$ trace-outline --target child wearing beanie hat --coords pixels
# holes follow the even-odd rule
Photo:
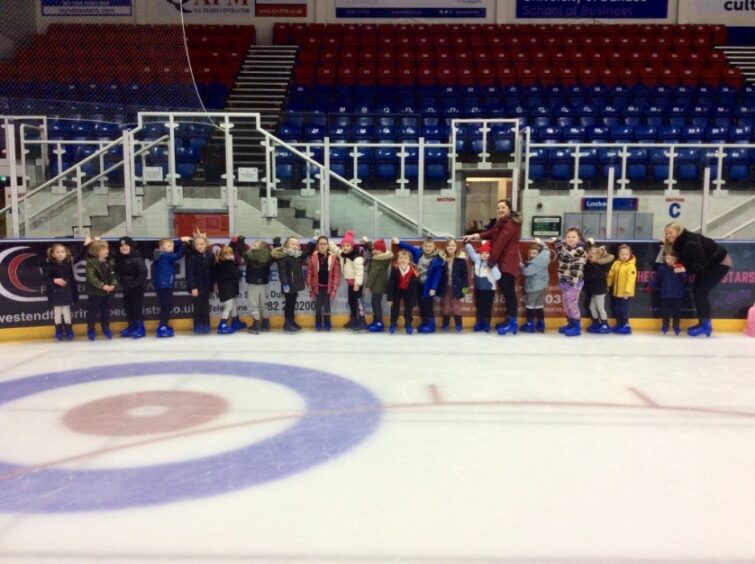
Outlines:
[[[364,306],[362,301],[364,280],[364,259],[361,255],[360,250],[356,247],[353,230],[348,230],[342,239],[340,248],[334,244],[330,243],[330,252],[334,254],[340,258],[341,270],[347,285],[348,302],[350,310],[350,321],[344,326],[357,332],[369,329],[365,320]]]
[[[465,244],[465,252],[474,265],[474,292],[476,312],[476,322],[473,328],[474,332],[484,331],[489,332],[491,328],[492,308],[495,294],[496,282],[502,277],[497,265],[489,267],[488,262],[492,246],[488,240],[482,242],[478,253],[470,243]]]
[[[128,323],[127,328],[121,331],[120,336],[124,338],[128,337],[139,338],[146,336],[143,311],[144,297],[146,289],[147,273],[146,264],[132,238],[128,237],[121,237],[115,259],[115,266],[116,274],[123,289],[123,303]]]
[[[367,329],[371,332],[384,332],[382,303],[383,297],[387,291],[389,270],[393,256],[392,251],[388,250],[384,240],[380,239],[371,244],[367,238],[363,236],[363,240],[371,254],[365,287],[370,290],[372,295],[371,299],[373,316],[373,321]]]

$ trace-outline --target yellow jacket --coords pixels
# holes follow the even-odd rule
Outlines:
[[[609,272],[607,281],[608,285],[611,289],[612,296],[623,298],[624,297],[634,297],[637,274],[636,263],[636,258],[632,255],[628,261],[624,262],[618,260],[614,261]]]

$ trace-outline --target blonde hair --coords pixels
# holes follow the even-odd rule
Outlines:
[[[226,260],[234,260],[234,250],[229,246],[223,246],[218,252],[215,256],[216,262],[220,262]]]
[[[57,248],[63,248],[66,253],[66,257],[63,261],[72,260],[72,256],[70,250],[65,246],[59,243],[56,243],[49,247],[46,254],[49,261],[57,260],[52,256]]]
[[[598,258],[603,258],[608,254],[606,249],[605,246],[593,246],[588,249],[588,254],[594,254],[598,255]]]
[[[166,244],[174,242],[172,241],[174,240],[167,238],[163,238],[165,239],[160,239],[158,242],[158,248],[161,248],[165,246]]]
[[[88,251],[91,256],[95,257],[99,256],[101,250],[109,248],[108,243],[105,241],[97,240],[99,241],[93,241],[89,246]]]
[[[454,237],[447,237],[446,240],[444,247],[444,251],[446,251],[448,246],[453,241],[456,245],[455,257],[459,255],[461,251],[460,247],[458,243]]]
[[[283,245],[284,248],[288,248],[288,245],[291,240],[298,240],[298,237],[292,236],[288,236],[284,242]]]
[[[409,251],[405,249],[399,249],[397,253],[397,258],[401,256],[407,256],[410,260],[411,263],[412,256],[410,252],[409,254]]]

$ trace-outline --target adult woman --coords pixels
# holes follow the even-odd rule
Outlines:
[[[510,200],[503,199],[498,201],[496,207],[497,221],[491,228],[481,233],[466,236],[463,241],[490,239],[492,244],[492,248],[488,262],[488,266],[492,267],[497,265],[502,275],[498,282],[499,290],[504,297],[508,318],[506,322],[498,324],[496,328],[500,336],[509,333],[516,334],[518,329],[517,322],[517,315],[518,305],[515,288],[516,280],[520,272],[519,267],[521,260],[519,245],[521,234],[521,219],[518,213],[514,212]]]
[[[711,239],[699,234],[688,231],[679,223],[673,222],[666,225],[664,234],[665,238],[665,244],[670,247],[688,272],[695,275],[695,281],[693,287],[693,292],[699,323],[688,329],[688,336],[698,336],[702,334],[710,335],[712,331],[711,322],[711,309],[709,295],[711,291],[728,273],[732,264],[726,250]]]

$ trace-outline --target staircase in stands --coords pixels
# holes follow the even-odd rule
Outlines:
[[[748,84],[755,84],[755,46],[721,46],[715,48],[722,51],[730,64],[739,68]]]

